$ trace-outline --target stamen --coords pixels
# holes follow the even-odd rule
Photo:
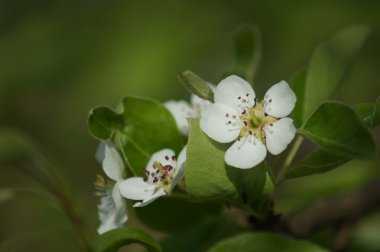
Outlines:
[[[167,156],[164,157],[166,158],[164,159],[169,160],[169,157]]]
[[[174,161],[178,160],[176,158],[176,156],[172,156],[172,160]]]

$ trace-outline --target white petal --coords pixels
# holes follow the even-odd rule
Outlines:
[[[232,108],[222,104],[216,103],[209,106],[202,111],[201,116],[200,122],[200,126],[206,135],[218,142],[225,143],[230,142],[234,140],[239,136],[240,130],[244,125],[239,118],[239,114]],[[235,117],[235,119],[232,118]]]
[[[265,129],[266,139],[266,145],[268,149],[268,150],[271,154],[276,155],[280,153],[285,150],[287,146],[293,139],[295,137],[296,129],[293,123],[293,120],[289,118],[283,118],[273,124],[273,126],[266,125]]]
[[[225,156],[225,160],[227,164],[237,168],[246,169],[251,168],[262,162],[265,159],[267,150],[264,144],[256,137],[248,135],[248,136],[241,138],[240,141],[235,141],[233,145],[226,151]]]
[[[281,118],[286,116],[290,114],[293,109],[294,109],[296,101],[296,96],[292,89],[291,89],[286,81],[281,81],[270,88],[266,93],[264,98],[265,104],[265,112],[272,116],[277,118]]]
[[[112,191],[112,197],[114,202],[115,208],[115,222],[119,223],[123,223],[127,221],[128,218],[127,213],[127,209],[126,205],[125,200],[121,195],[120,193],[119,184],[122,182],[117,182],[119,183],[116,183]]]
[[[149,171],[153,171],[155,170],[153,167],[154,162],[158,162],[161,163],[162,166],[170,165],[172,166],[176,166],[175,152],[173,150],[169,149],[164,149],[154,153],[151,157],[147,165],[146,169]],[[177,167],[172,167],[175,168]]]
[[[240,113],[246,108],[248,107],[252,108],[255,104],[255,93],[253,89],[250,84],[238,76],[232,75],[222,80],[215,89],[214,94],[214,99],[215,103],[221,103],[228,106],[232,107]]]
[[[127,179],[123,181],[119,184],[119,189],[122,196],[129,199],[134,200],[143,200],[146,198],[148,198],[154,193],[155,187],[154,185],[147,183],[143,181],[143,178],[137,177],[133,177]]]
[[[124,175],[124,164],[122,159],[114,144],[110,141],[107,141],[106,144],[104,151],[104,158],[102,164],[103,169],[106,175],[110,178],[116,181],[122,180]]]
[[[193,108],[191,108],[189,104],[185,101],[169,101],[164,104],[164,105],[171,113],[173,116],[176,122],[177,126],[181,132],[182,134],[187,135],[188,133],[188,127],[187,118],[190,117],[196,117],[195,112]]]
[[[171,185],[171,189],[173,189],[177,183],[181,180],[184,175],[185,167],[186,155],[187,151],[187,147],[186,145],[180,153],[178,157],[177,164],[178,169],[176,174],[175,175],[174,179]]]
[[[138,202],[133,205],[133,207],[141,207],[145,206],[149,204],[158,198],[162,196],[166,195],[166,194],[163,188],[162,188],[156,192],[149,197],[145,199],[141,202]]]

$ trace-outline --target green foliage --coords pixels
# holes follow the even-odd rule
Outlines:
[[[305,87],[306,73],[305,69],[302,69],[295,73],[292,77],[290,81],[290,84],[297,97],[297,101],[295,105],[295,107],[292,113],[292,117],[294,121],[294,123],[297,128],[301,126],[303,122],[303,109],[305,104],[304,103]]]
[[[187,191],[191,197],[204,200],[219,199],[238,201],[248,204],[252,203],[261,198],[266,182],[266,170],[264,162],[254,168],[245,170],[231,167],[225,164],[224,158],[224,154],[229,145],[217,143],[206,136],[200,128],[198,119],[189,119],[190,133],[187,148],[187,157],[185,173]]]
[[[197,203],[171,197],[165,197],[159,199],[152,204],[142,208],[135,208],[136,215],[144,224],[156,230],[157,230],[169,233],[173,233],[180,232],[189,228],[212,216],[218,215],[221,209],[221,205],[214,203]]]
[[[332,154],[354,158],[360,158],[372,156],[376,152],[376,147],[373,139],[370,133],[361,121],[353,109],[346,104],[335,102],[325,102],[315,111],[300,130],[301,133],[318,144],[322,149]]]
[[[29,138],[23,134],[17,131],[8,129],[0,129],[0,163],[7,163],[21,158],[25,158],[33,149],[33,144]]]
[[[123,99],[122,104],[124,110],[122,114],[118,114],[111,110],[104,107],[96,108],[90,115],[88,122],[90,130],[95,138],[106,139],[110,137],[113,131],[116,131],[115,137],[117,142],[121,145],[128,162],[130,168],[135,175],[142,175],[141,168],[145,167],[153,153],[165,148],[171,148],[178,154],[182,147],[182,140],[177,128],[175,121],[169,111],[161,104],[153,100],[142,98],[128,96]]]
[[[209,84],[197,75],[194,73],[188,70],[179,73],[178,77],[187,89],[192,93],[193,93],[199,97],[208,100],[213,101],[213,92]]]
[[[162,251],[160,246],[158,242],[156,241],[149,235],[140,230],[129,228],[118,228],[120,229],[115,229],[107,232],[99,236],[95,243],[96,251],[101,252],[113,252],[124,246],[129,244],[136,243],[143,245],[148,251],[154,252],[158,252]]]
[[[262,53],[261,38],[260,30],[257,26],[250,24],[246,24],[237,28],[232,37],[234,45],[235,59],[235,64],[233,68],[225,73],[226,77],[228,75],[234,74],[239,76],[252,83],[260,62]]]
[[[228,239],[221,242],[208,251],[211,252],[225,252],[236,251],[253,252],[272,251],[295,252],[321,252],[325,250],[311,243],[304,241],[298,240],[294,240],[290,238],[284,236],[268,233],[246,233]]]
[[[304,99],[305,102],[303,114],[303,120],[307,119],[312,112],[324,101],[334,96],[343,80],[346,73],[361,49],[369,33],[368,26],[356,25],[347,28],[340,31],[327,41],[316,48],[311,59],[307,72]]]
[[[372,128],[380,124],[380,97],[376,100],[376,104],[368,103],[358,104],[355,108],[356,111],[359,117],[363,122],[366,127]]]
[[[114,132],[121,129],[123,124],[123,120],[122,116],[116,113],[108,107],[99,107],[92,110],[89,117],[88,122],[89,130],[92,136],[100,140],[106,140],[110,138]]]

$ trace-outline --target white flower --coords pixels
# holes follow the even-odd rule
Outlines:
[[[295,94],[290,88],[286,81],[282,81],[272,86],[266,93],[263,101],[258,101],[252,88],[248,83],[239,77],[235,76],[229,76],[220,82],[214,92],[214,99],[215,103],[209,106],[202,111],[200,122],[201,129],[211,138],[218,142],[225,143],[235,141],[225,154],[225,162],[230,165],[239,168],[245,169],[254,167],[265,159],[268,150],[271,154],[276,155],[282,152],[293,139],[295,135],[296,130],[293,124],[293,120],[287,117],[291,112],[295,106],[296,98]]]
[[[169,195],[174,187],[184,175],[184,164],[186,157],[186,146],[179,155],[177,161],[174,151],[168,149],[164,149],[153,154],[145,169],[142,169],[146,175],[146,178],[136,177],[129,178],[119,184],[119,188],[122,195],[126,198],[133,200],[141,200],[132,206],[137,207],[142,207],[152,202],[158,198],[165,195]]]
[[[202,110],[206,107],[212,103],[207,100],[200,98],[192,93],[190,105],[188,102],[182,100],[176,101],[170,100],[163,105],[170,111],[174,118],[176,122],[177,126],[183,135],[188,135],[189,127],[188,128],[187,118],[192,117],[199,117]]]
[[[101,223],[97,231],[100,234],[116,228],[122,227],[128,218],[126,204],[119,191],[119,185],[123,179],[124,175],[124,164],[115,146],[111,141],[103,142],[99,145],[96,155],[96,158],[101,164],[105,174],[107,175],[110,180],[106,180],[99,174],[95,183],[96,189],[98,190],[97,194],[101,197],[98,207],[98,216]]]

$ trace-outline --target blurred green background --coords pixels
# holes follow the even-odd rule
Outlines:
[[[254,84],[255,89],[261,97],[269,86],[283,79],[289,79],[293,72],[307,64],[314,47],[340,29],[352,24],[362,23],[371,25],[371,34],[363,50],[348,76],[345,87],[340,93],[339,99],[351,104],[374,101],[380,93],[380,1],[333,1],[329,0],[313,1],[234,1],[230,0],[214,1],[71,1],[16,1],[2,0],[0,4],[0,127],[17,129],[32,137],[53,163],[59,167],[76,201],[85,217],[91,237],[95,237],[97,224],[96,207],[97,198],[93,196],[93,182],[100,169],[94,158],[97,142],[89,136],[86,122],[89,110],[98,105],[115,106],[124,95],[133,94],[155,98],[161,101],[172,99],[187,99],[189,95],[176,78],[178,71],[190,69],[207,80],[217,84],[223,71],[233,64],[233,55],[229,35],[241,23],[255,23],[261,28],[263,42],[263,54],[262,63]],[[35,199],[24,199],[9,201],[0,205],[0,242],[20,236],[34,241],[27,248],[20,246],[19,251],[80,251],[64,218],[57,211]],[[318,175],[322,178],[340,177],[349,186],[355,185],[376,173],[378,161],[359,163],[363,169],[359,173],[353,168],[354,174],[339,169],[328,175]],[[15,169],[0,169],[0,188],[9,187],[35,185],[33,181]],[[291,202],[282,202],[282,209],[291,208]],[[38,237],[38,231],[43,239],[32,239],[32,234]],[[307,189],[302,197],[310,199]],[[283,191],[291,194],[292,186]],[[310,183],[299,180],[300,186]]]

